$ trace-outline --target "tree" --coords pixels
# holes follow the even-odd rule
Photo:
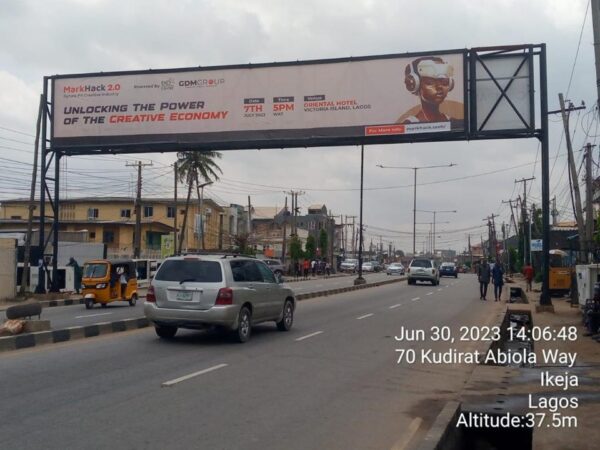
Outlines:
[[[186,226],[192,189],[195,183],[198,191],[200,185],[199,180],[201,178],[207,182],[219,180],[218,172],[222,174],[222,170],[214,160],[222,158],[222,154],[214,151],[184,151],[177,153],[177,176],[180,182],[187,183],[188,187],[184,218],[180,235],[178,253],[181,252]]]
[[[321,256],[326,258],[328,255],[328,235],[325,229],[321,229],[319,235],[319,246],[321,250]]]
[[[311,260],[315,259],[316,253],[316,241],[314,237],[315,236],[309,235],[306,242],[305,247],[305,254],[307,258]]]
[[[303,257],[302,244],[298,236],[294,235],[292,235],[290,241],[290,258],[295,262],[299,260],[299,259]]]

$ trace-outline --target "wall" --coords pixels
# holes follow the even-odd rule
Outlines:
[[[0,300],[12,298],[16,297],[16,260],[17,256],[16,251],[16,239],[4,239],[0,238]]]

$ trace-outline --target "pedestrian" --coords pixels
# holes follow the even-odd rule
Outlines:
[[[326,276],[329,277],[330,277],[331,273],[331,266],[329,262],[325,262],[325,268]]]
[[[310,262],[308,259],[304,259],[303,265],[304,279],[308,279],[310,267]]]
[[[533,267],[529,264],[528,264],[523,267],[522,272],[525,278],[526,282],[526,292],[528,292],[532,290],[532,282],[534,275],[534,271]]]
[[[504,272],[501,262],[496,262],[492,271],[492,278],[494,285],[494,293],[496,302],[501,300],[502,289],[504,282],[503,278]]]
[[[486,260],[482,260],[478,268],[478,280],[480,284],[480,300],[488,300],[486,299],[488,285],[490,281],[491,275],[490,266]]]
[[[121,291],[121,297],[122,299],[126,299],[126,290],[128,282],[129,277],[128,274],[127,267],[123,267],[119,280]]]
[[[67,265],[73,267],[74,277],[74,287],[76,294],[79,294],[80,288],[81,290],[82,274],[82,269],[78,264],[74,257],[70,257],[69,261]]]
[[[316,271],[317,265],[317,261],[313,259],[311,262],[311,267],[312,275],[314,278]]]
[[[298,260],[297,259],[294,263],[294,274],[296,281],[300,276],[300,264]]]

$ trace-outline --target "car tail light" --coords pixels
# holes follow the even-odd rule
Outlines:
[[[232,305],[233,301],[233,290],[230,288],[221,288],[218,293],[215,303],[215,305]]]
[[[148,302],[155,303],[156,301],[154,286],[151,284],[150,283],[146,296],[146,301]]]

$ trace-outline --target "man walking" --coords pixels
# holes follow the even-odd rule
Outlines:
[[[488,300],[486,299],[488,285],[490,281],[491,275],[491,271],[488,263],[484,258],[481,263],[478,269],[478,280],[480,284],[480,300]]]
[[[502,265],[498,260],[492,270],[492,279],[494,286],[494,293],[496,302],[501,300],[502,289],[504,282],[503,277],[504,273]]]

